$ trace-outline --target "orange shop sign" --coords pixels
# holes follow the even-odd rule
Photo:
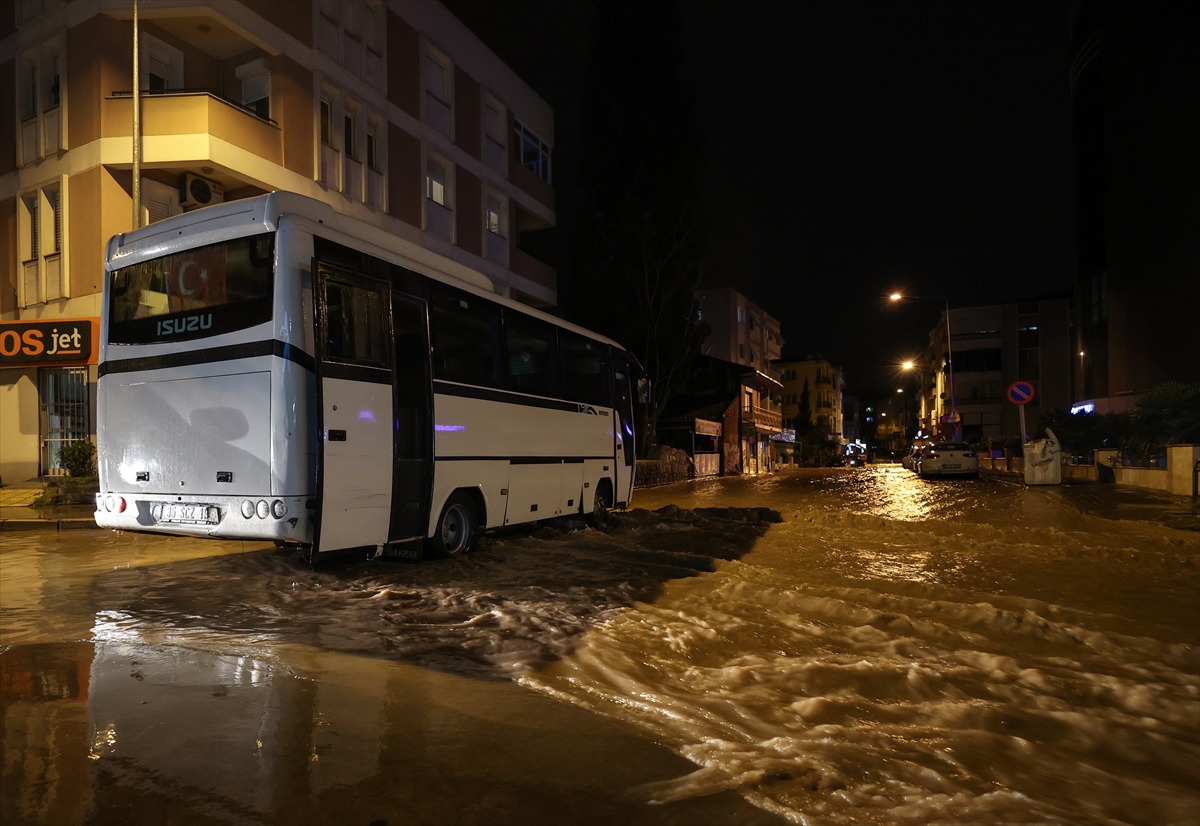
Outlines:
[[[58,318],[38,321],[0,321],[0,367],[96,364],[98,359],[99,318]]]

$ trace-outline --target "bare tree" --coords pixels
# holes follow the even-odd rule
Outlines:
[[[655,389],[638,445],[642,455],[653,441],[657,420],[683,375],[683,368],[704,330],[698,323],[694,295],[700,280],[705,228],[698,183],[703,159],[693,85],[685,73],[681,26],[672,0],[597,0],[584,85],[580,171],[582,203],[573,240],[574,310],[590,324],[628,346],[640,361]]]

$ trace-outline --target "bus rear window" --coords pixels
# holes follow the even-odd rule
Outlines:
[[[112,272],[109,308],[109,344],[133,344],[187,340],[226,333],[263,323],[272,319],[274,234],[261,234],[196,248],[123,268]]]

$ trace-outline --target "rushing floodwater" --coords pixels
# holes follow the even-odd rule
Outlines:
[[[1028,490],[987,480],[929,482],[892,467],[703,482],[646,492],[608,534],[567,525],[493,537],[469,558],[423,564],[365,563],[309,571],[290,553],[229,543],[127,536],[3,535],[4,784],[0,799],[5,822],[115,822],[165,805],[177,822],[371,822],[532,822],[1065,823],[1200,824],[1200,534],[1142,521],[1114,521],[1080,513],[1064,490]]]

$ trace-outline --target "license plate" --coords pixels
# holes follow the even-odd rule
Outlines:
[[[202,504],[165,504],[158,520],[164,522],[200,524],[215,524],[219,521],[218,510],[215,506]]]
[[[960,469],[962,465],[958,464],[943,464],[942,467],[944,469]]]

